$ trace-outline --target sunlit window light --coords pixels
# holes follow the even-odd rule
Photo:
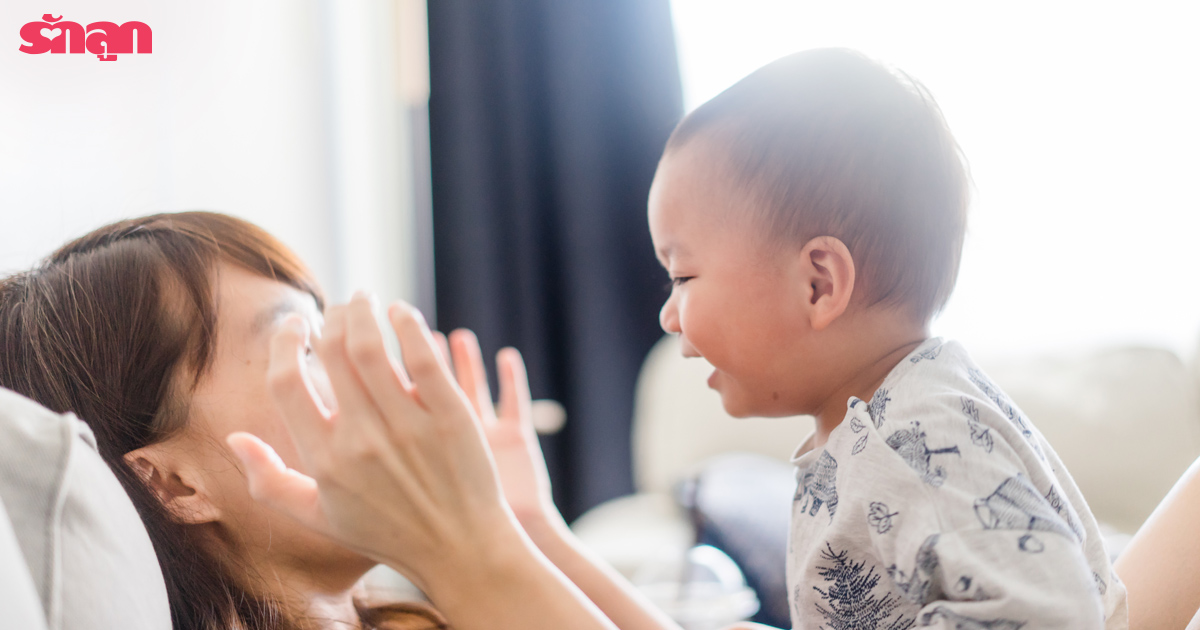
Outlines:
[[[961,340],[977,354],[1001,355],[1048,352],[1138,343],[1166,346],[1191,359],[1200,327],[1200,177],[1200,77],[1195,68],[1200,49],[1194,26],[1200,10],[1185,3],[1106,5],[1092,3],[838,2],[674,0],[672,4],[687,109],[693,108],[758,67],[788,53],[815,47],[848,46],[902,69],[923,82],[937,98],[970,163],[975,187],[969,236],[956,292],[933,332]]]

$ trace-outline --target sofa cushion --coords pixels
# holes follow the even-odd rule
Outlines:
[[[86,425],[70,414],[58,415],[11,391],[0,389],[0,494],[41,604],[48,629],[168,629],[172,625],[164,583],[152,544],[135,509],[121,485],[96,451],[94,437]]]
[[[1200,453],[1200,403],[1194,378],[1176,354],[1160,348],[1126,347],[1071,354],[980,361],[981,366],[1039,428],[1066,465],[1098,520],[1130,534],[1136,530]]]

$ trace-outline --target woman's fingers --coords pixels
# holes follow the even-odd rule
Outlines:
[[[479,418],[487,425],[495,421],[495,413],[485,367],[477,338],[473,332],[464,328],[451,332],[451,351],[459,385],[471,401]]]
[[[317,352],[323,364],[338,403],[338,417],[362,417],[366,415],[377,415],[374,404],[367,392],[348,356],[347,339],[349,305],[330,306],[325,312],[325,324],[322,336],[316,343]]]
[[[271,395],[282,415],[292,437],[301,448],[301,452],[316,453],[327,443],[331,428],[329,414],[307,376],[304,359],[306,340],[308,336],[307,324],[298,315],[288,317],[271,339],[269,364],[267,380]]]
[[[450,346],[446,335],[440,331],[431,331],[436,341],[436,346],[439,352],[439,356],[444,364],[448,366],[452,365]]]
[[[417,406],[409,391],[399,378],[388,355],[371,300],[362,295],[356,295],[347,308],[345,318],[345,344],[346,352],[357,374],[358,379],[363,385],[382,417],[393,414],[403,417],[414,417]]]
[[[448,367],[437,356],[436,343],[422,315],[416,309],[401,303],[393,303],[388,310],[388,318],[399,340],[404,367],[416,390],[419,398],[425,406],[443,408],[463,402],[455,386]]]
[[[523,429],[527,428],[532,431],[532,404],[526,369],[521,354],[516,348],[508,347],[498,351],[497,362],[500,384],[500,421],[505,422],[519,422]]]
[[[248,481],[249,492],[255,500],[312,528],[327,532],[327,523],[320,507],[318,488],[314,480],[294,470],[289,469],[270,446],[252,434],[241,432],[235,432],[226,437],[227,444],[241,462]]]

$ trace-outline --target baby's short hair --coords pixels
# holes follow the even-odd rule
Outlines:
[[[965,234],[969,187],[966,164],[937,104],[918,81],[899,71],[893,71],[853,50],[817,49],[790,55],[764,66],[690,113],[675,129],[667,145],[668,154],[700,136],[719,152],[738,186],[755,201],[756,214],[770,243],[800,245],[817,236],[829,235],[844,241],[854,259],[857,273],[856,290],[868,304],[886,303],[909,308],[918,318],[929,319],[945,305],[955,284]]]

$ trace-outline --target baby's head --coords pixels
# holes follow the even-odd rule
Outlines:
[[[787,415],[811,412],[870,356],[870,348],[923,333],[950,295],[956,279],[966,225],[969,180],[958,147],[932,97],[918,82],[847,49],[821,49],[794,54],[765,66],[689,114],[673,131],[650,194],[650,227],[657,252],[675,284],[661,314],[663,329],[681,334],[685,354],[705,357],[717,368],[709,384],[721,392],[727,410],[734,415]]]

